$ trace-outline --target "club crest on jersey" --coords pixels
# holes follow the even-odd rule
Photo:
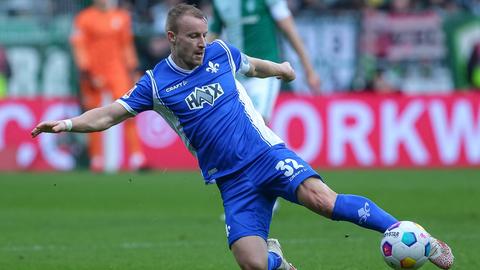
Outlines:
[[[219,65],[218,63],[214,63],[210,61],[208,63],[209,67],[206,68],[206,71],[211,73],[214,74],[212,73],[217,73],[219,69]]]
[[[200,87],[195,87],[195,90],[184,99],[191,111],[192,110],[197,109],[201,109],[205,103],[210,104],[208,105],[213,106],[215,101],[221,96],[223,95],[224,91],[219,83],[212,84]]]

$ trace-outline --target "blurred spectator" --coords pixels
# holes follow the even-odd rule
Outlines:
[[[438,13],[443,16],[453,13],[458,11],[460,7],[459,6],[457,2],[458,1],[446,0],[428,0],[424,1],[426,2],[424,7],[425,9],[434,11]]]
[[[48,0],[38,0],[34,1],[30,0],[4,0],[2,2],[3,10],[4,8],[9,16],[24,16],[41,15],[45,15],[50,12],[52,7],[52,3]]]
[[[52,8],[53,10],[53,14],[56,15],[66,15],[71,13],[72,11],[76,13],[81,7],[78,1],[72,0],[67,0],[59,1],[51,0],[54,4]]]
[[[170,45],[167,38],[164,34],[154,34],[148,37],[146,41],[141,44],[141,48],[142,54],[140,55],[141,61],[140,60],[142,72],[147,70],[153,69],[156,64],[161,60],[167,57],[170,53]]]
[[[413,2],[410,0],[391,0],[390,3],[390,9],[389,11],[393,14],[404,14],[412,12],[414,8]]]
[[[207,18],[211,18],[213,15],[213,8],[212,1],[208,0],[200,0],[196,1],[186,1],[189,2],[193,2],[189,4],[194,4],[204,12],[207,17]]]
[[[379,9],[383,7],[386,7],[389,1],[387,0],[364,0],[364,7],[370,9]]]
[[[141,52],[140,57],[140,69],[143,71],[151,69],[162,59],[168,57],[170,50],[170,45],[166,37],[165,26],[167,14],[169,9],[179,3],[184,2],[180,0],[167,0],[161,1],[157,0],[150,4],[148,15],[151,28],[148,35],[139,38],[139,47]]]
[[[83,10],[74,18],[74,30],[71,36],[71,43],[73,48],[75,60],[80,76],[81,98],[83,106],[86,110],[101,106],[105,99],[118,99],[129,89],[133,87],[134,81],[133,77],[138,66],[138,62],[133,41],[130,16],[126,11],[118,8],[115,0],[94,0],[92,5]],[[135,121],[129,120],[124,123],[127,143],[129,150],[129,166],[133,171],[142,168],[146,162],[136,130]],[[105,167],[105,156],[103,152],[102,133],[90,133],[89,141],[90,168],[94,171],[103,171]]]
[[[399,92],[397,88],[392,81],[392,78],[389,78],[388,73],[384,70],[380,68],[377,68],[373,75],[373,77],[371,81],[367,84],[367,89],[368,91],[372,91],[376,93],[388,93]]]
[[[473,14],[479,16],[480,14],[480,1],[478,0],[458,0],[464,8]]]
[[[361,56],[357,70],[357,77],[354,83],[355,88],[371,87],[375,91],[399,91],[412,94],[453,91],[453,79],[447,64],[447,49],[442,26],[442,12],[444,7],[454,10],[454,6],[441,0],[416,1],[412,0],[390,0],[387,13],[369,8],[364,9],[360,50]],[[362,66],[371,62],[369,70],[363,71]],[[439,10],[433,11],[433,5],[438,5]],[[380,89],[383,85],[384,89]]]
[[[11,71],[9,62],[7,57],[5,48],[4,47],[0,45],[0,99],[6,97],[8,92],[8,79],[9,79],[11,75]]]
[[[150,8],[151,16],[153,20],[153,32],[157,34],[158,33],[165,34],[165,25],[167,16],[169,9],[179,3],[184,2],[185,1],[177,0],[162,0],[164,1],[159,1]]]
[[[302,5],[302,1],[294,0],[287,0],[287,4],[293,16],[295,16],[300,12],[303,7]]]

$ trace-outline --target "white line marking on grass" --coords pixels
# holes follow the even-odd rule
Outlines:
[[[59,245],[43,245],[39,244],[29,245],[14,245],[0,246],[0,251],[9,252],[32,252],[55,251],[75,250],[82,249],[80,250],[116,249],[154,249],[168,247],[202,246],[212,246],[220,244],[216,241],[199,241],[177,240],[170,240],[172,241],[152,242],[125,242],[120,244],[104,245],[88,245],[88,244],[80,246],[76,245],[67,246]]]
[[[43,245],[35,244],[37,245],[25,246],[5,246],[0,248],[0,250],[5,251],[17,252],[20,251],[34,251],[36,252],[50,250],[64,250],[69,249],[65,246],[53,245]]]

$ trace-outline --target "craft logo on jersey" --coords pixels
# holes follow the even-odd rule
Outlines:
[[[218,63],[214,63],[210,61],[208,63],[209,67],[206,68],[206,71],[211,73],[214,74],[212,73],[217,73],[219,69],[219,65]]]
[[[215,101],[221,96],[223,95],[224,91],[219,83],[212,84],[200,87],[195,87],[195,90],[185,98],[185,101],[191,110],[197,109],[201,109],[205,103],[210,104],[208,105],[213,106]]]
[[[180,87],[184,86],[189,82],[185,80],[181,82],[167,88],[166,89],[165,91],[167,92],[171,92],[170,91],[178,89]]]

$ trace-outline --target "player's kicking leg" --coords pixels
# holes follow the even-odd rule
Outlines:
[[[390,226],[399,221],[382,209],[369,199],[361,196],[344,194],[338,194],[333,191],[324,183],[318,179],[313,178],[309,178],[299,185],[297,189],[297,196],[302,205],[321,215],[334,220],[351,222],[365,228],[375,230],[381,233],[385,232]],[[431,262],[441,269],[448,269],[453,265],[454,257],[449,246],[438,239],[433,238],[431,242],[432,246],[431,254],[429,258]]]

